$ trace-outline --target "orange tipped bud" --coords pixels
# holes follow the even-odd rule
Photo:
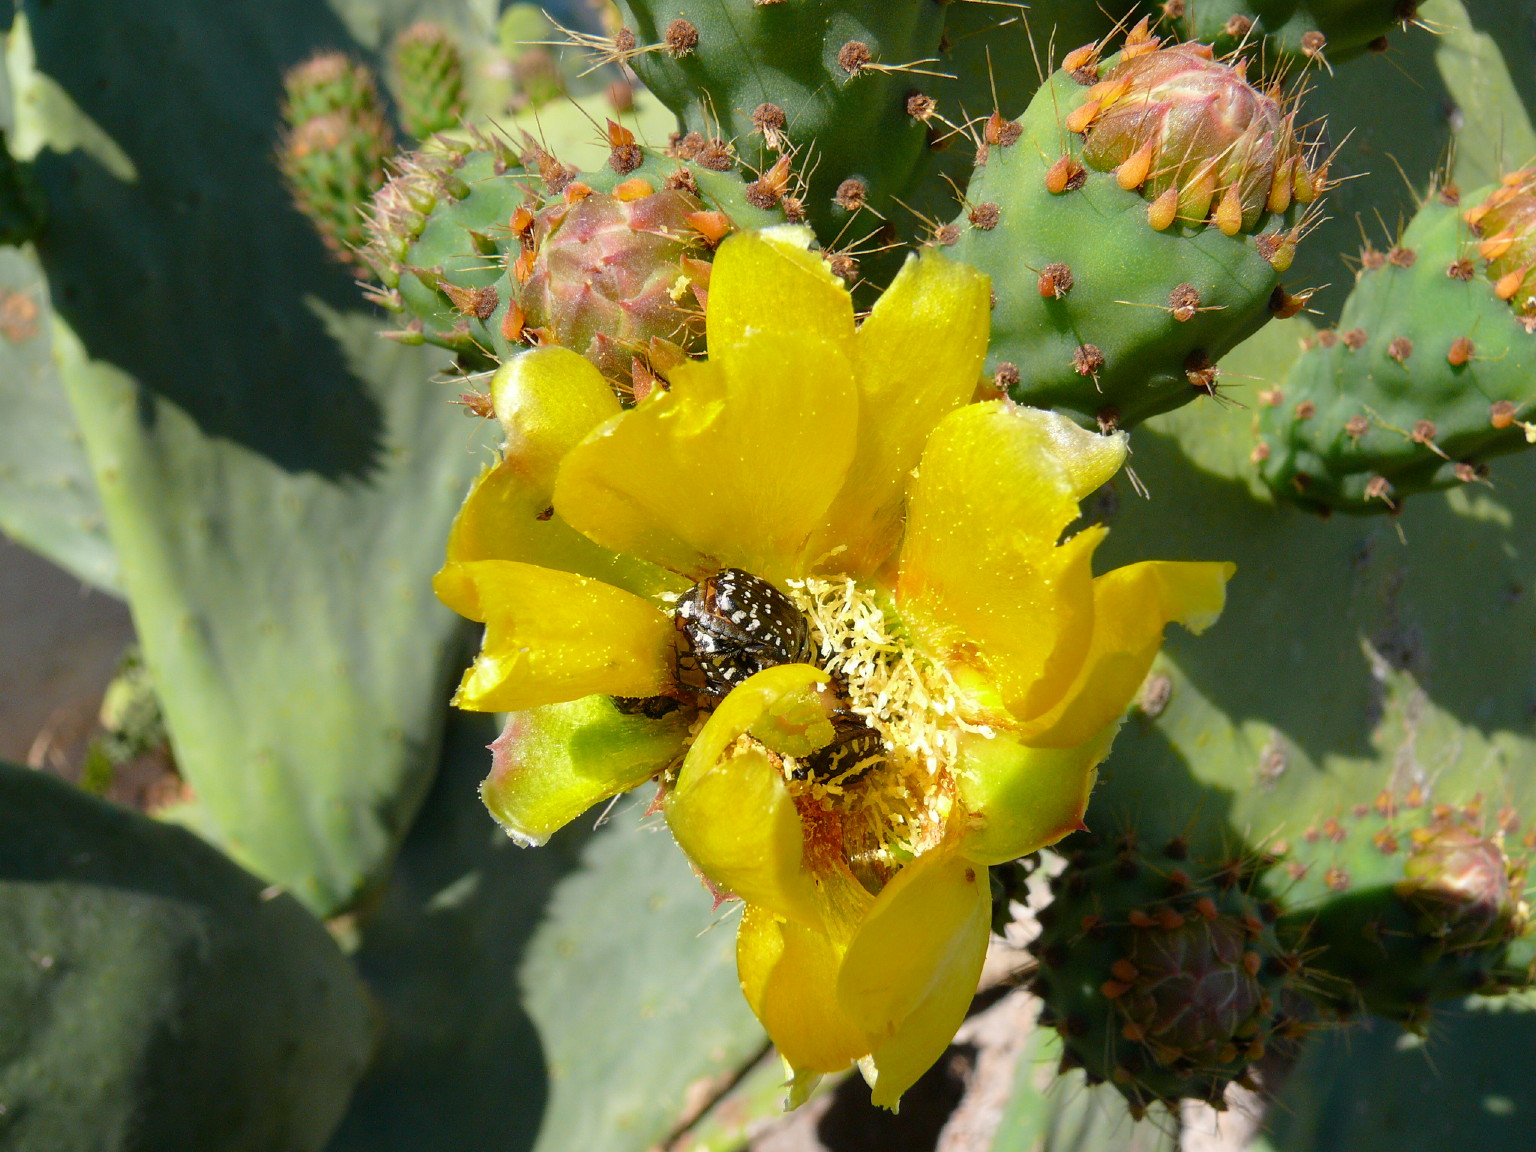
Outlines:
[[[718,211],[698,211],[687,214],[686,219],[688,224],[704,238],[712,247],[717,245],[733,230],[733,225],[728,216]]]
[[[1177,215],[1179,204],[1179,192],[1177,188],[1170,187],[1158,196],[1148,207],[1148,222],[1154,231],[1164,231],[1172,226]]]
[[[566,204],[574,204],[593,194],[593,189],[587,184],[577,181],[573,181],[566,185],[563,191],[563,198]]]
[[[637,143],[633,132],[609,118],[607,122],[607,137],[610,148],[626,147]]]
[[[1074,133],[1085,133],[1097,116],[1101,107],[1101,101],[1091,99],[1069,114],[1065,122],[1067,130]]]
[[[616,185],[613,192],[614,196],[620,200],[626,202],[640,199],[653,194],[655,190],[653,185],[646,179],[639,177],[635,177]]]
[[[1229,185],[1219,200],[1214,216],[1215,223],[1224,234],[1230,236],[1236,235],[1241,229],[1242,221],[1242,204],[1237,185]]]
[[[1118,166],[1115,171],[1117,181],[1122,189],[1130,191],[1140,188],[1146,181],[1150,173],[1156,149],[1156,141],[1148,140],[1144,145]]]
[[[1528,271],[1526,268],[1519,268],[1507,273],[1499,278],[1495,283],[1494,291],[1497,298],[1506,302],[1512,300],[1519,291]]]
[[[1100,45],[1095,42],[1083,46],[1067,53],[1062,62],[1062,69],[1068,72],[1075,72],[1096,65],[1100,58]]]

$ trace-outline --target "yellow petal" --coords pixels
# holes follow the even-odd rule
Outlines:
[[[869,1040],[837,1003],[836,988],[840,955],[830,939],[811,928],[776,916],[765,909],[749,904],[745,909],[737,938],[738,972],[745,999],[798,1079],[804,1073],[833,1073],[844,1069],[869,1051]]]
[[[522,351],[505,361],[491,379],[490,389],[494,410],[506,433],[505,454],[510,461],[515,461],[531,487],[538,491],[547,506],[561,458],[594,428],[621,411],[619,401],[594,365],[572,350],[554,345]]]
[[[786,329],[776,327],[744,335],[728,360],[684,364],[672,371],[672,390],[606,423],[566,456],[555,487],[554,506],[567,521],[599,544],[697,578],[725,566],[740,567],[775,582],[801,573],[806,566],[800,555],[841,484],[853,455],[857,406],[850,363],[842,350]]]
[[[981,926],[980,951],[985,951],[985,929],[989,921],[990,891],[986,869],[941,846],[904,866],[880,893],[848,947],[838,981],[838,999],[851,1018],[878,1040],[888,1038],[920,1002],[962,970],[974,965],[967,991],[973,993],[980,963],[976,958],[978,920]]]
[[[1035,851],[1082,827],[1082,821],[1096,777],[1096,768],[1108,752],[1119,723],[1117,719],[1074,748],[1040,748],[1028,746],[1012,733],[1001,733],[990,739],[970,734],[962,739],[955,777],[959,797],[970,818],[959,844],[959,852],[981,864],[1000,864]]]
[[[779,770],[758,745],[737,746],[736,741],[780,700],[827,680],[827,673],[810,665],[781,665],[755,674],[729,694],[698,734],[674,785],[665,798],[665,815],[675,838],[696,867],[716,885],[774,913],[820,929],[823,922],[819,892],[805,865],[804,839],[799,813]]]
[[[1236,569],[1231,563],[1148,561],[1116,569],[1094,579],[1094,631],[1088,655],[1073,686],[1053,709],[1024,726],[1018,734],[1032,745],[1067,749],[1091,739],[1098,731],[1118,720],[1141,685],[1161,645],[1164,628],[1168,622],[1178,622],[1198,634],[1218,618],[1224,605],[1225,585]]]
[[[483,471],[455,519],[446,548],[448,564],[485,560],[509,560],[590,576],[647,598],[658,598],[664,593],[685,590],[687,582],[659,567],[600,547],[552,512],[547,488],[541,491],[538,482],[530,478],[521,459],[509,457],[500,464]]]
[[[872,575],[892,556],[900,540],[906,487],[929,435],[942,416],[970,400],[983,365],[989,327],[989,277],[930,248],[920,256],[911,255],[857,332],[854,363],[860,401],[857,450],[847,479],[808,553],[814,558],[846,545],[831,563],[836,570],[858,576]]]
[[[706,333],[711,360],[736,356],[735,348],[755,332],[795,333],[810,341],[821,342],[851,357],[854,334],[854,314],[850,292],[821,256],[807,250],[813,235],[808,228],[786,226],[734,234],[721,245],[712,264],[706,320]]]
[[[483,802],[507,832],[524,845],[543,845],[551,834],[597,803],[641,784],[674,760],[684,747],[691,714],[683,709],[656,720],[620,711],[609,696],[593,696],[511,714],[501,735],[491,746],[494,766],[480,788]]]
[[[963,661],[966,644],[973,645],[997,681],[1007,708],[1023,720],[1050,708],[1069,689],[1087,651],[1092,631],[1092,552],[1103,532],[1090,527],[1059,547],[1056,541],[1078,513],[1077,500],[1112,474],[1124,456],[1124,437],[1102,437],[1082,430],[1062,416],[1001,402],[965,406],[944,417],[929,439],[909,499],[909,516],[897,593],[903,611],[936,653]]]
[[[594,579],[514,561],[488,560],[446,565],[433,581],[438,598],[463,616],[487,625],[481,651],[463,678],[453,704],[474,711],[517,711],[592,695],[650,696],[662,693],[671,683],[675,663],[672,620],[645,600]]]
[[[848,948],[838,975],[837,998],[847,1015],[872,1037],[873,1100],[883,1107],[894,1107],[901,1094],[946,1050],[974,995],[986,952],[990,920],[990,886],[986,868],[942,848],[908,863],[881,893]]]

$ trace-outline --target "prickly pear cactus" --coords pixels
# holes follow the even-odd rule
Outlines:
[[[466,110],[462,56],[449,30],[437,24],[424,21],[412,25],[396,37],[391,52],[395,96],[402,126],[408,134],[420,140],[458,126]]]
[[[1282,498],[1319,510],[1394,511],[1413,493],[1487,481],[1489,459],[1523,448],[1531,440],[1530,409],[1536,397],[1536,299],[1527,285],[1536,253],[1536,172],[1520,170],[1463,202],[1453,188],[1433,193],[1392,248],[1365,250],[1356,283],[1337,325],[1320,331],[1279,387],[1262,394],[1254,457],[1267,484]]]
[[[1219,861],[1190,861],[1187,843],[1177,837],[1157,850],[1146,850],[1131,832],[1115,841],[1088,836],[1064,844],[1068,867],[1052,880],[1053,901],[1040,913],[1041,933],[1031,947],[1042,968],[1032,988],[1043,1000],[1042,1018],[1061,1033],[1065,1051],[1060,1070],[1083,1067],[1091,1083],[1109,1081],[1124,1095],[1138,1119],[1155,1103],[1173,1106],[1187,1096],[1220,1104],[1231,1081],[1251,1082],[1248,1071],[1277,1033],[1288,1038],[1303,1034],[1301,1023],[1286,1018],[1280,1004],[1283,990],[1302,970],[1301,954],[1286,949],[1274,930],[1279,908],[1255,890],[1263,862],[1251,856]]]
[[[1210,43],[1221,53],[1248,48],[1263,52],[1272,66],[1338,65],[1366,51],[1385,52],[1389,49],[1388,32],[1405,29],[1417,19],[1419,0],[1267,0],[1164,0],[1158,5],[1168,28],[1180,36]]]
[[[554,516],[549,475],[527,476],[494,425],[459,420],[454,404],[517,428],[510,382],[541,356],[564,356],[607,421],[677,410],[709,349],[711,273],[731,233],[788,222],[812,229],[806,294],[856,314],[872,304],[913,246],[944,248],[913,267],[977,266],[991,278],[990,342],[953,382],[955,399],[1055,407],[1083,426],[1130,431],[1131,467],[1081,503],[1104,568],[1156,556],[1237,561],[1223,623],[1198,640],[1172,635],[1119,729],[1083,821],[1054,859],[993,868],[991,926],[1018,944],[1035,908],[1039,930],[1016,991],[1013,1097],[987,1096],[992,1150],[1180,1147],[1179,1120],[1231,1102],[1268,1115],[1253,1148],[1524,1149],[1536,1099],[1489,1056],[1536,1045],[1536,947],[1526,893],[1535,840],[1531,454],[1536,195],[1530,168],[1533,56],[1515,0],[1184,0],[1014,3],[847,0],[635,0],[551,9],[468,0],[369,0],[224,6],[59,0],[20,5],[6,44],[13,94],[0,167],[0,242],[30,242],[1,265],[0,525],[130,599],[164,728],[112,698],[102,753],[166,735],[191,798],[172,812],[222,851],[0,768],[0,825],[11,824],[13,932],[0,981],[27,1058],[0,1061],[0,1134],[40,1148],[131,1147],[135,1131],[170,1146],[441,1152],[467,1147],[744,1150],[780,1108],[784,1075],[742,998],[721,892],[705,892],[656,825],[649,791],[564,832],[554,803],[526,852],[492,829],[473,784],[505,816],[515,774],[544,770],[552,789],[593,770],[670,784],[695,715],[669,699],[588,697],[507,726],[452,720],[434,785],[449,673],[468,640],[427,591],[455,508],[478,473],[507,520],[460,521],[502,565],[526,561],[512,523],[565,526],[582,572],[616,561]],[[812,1044],[836,1023],[809,997],[844,960],[833,905],[812,956],[747,957],[782,977],[785,1035]],[[810,947],[768,903],[749,940],[788,953]],[[859,427],[906,414],[893,361]],[[860,862],[841,898],[862,906],[897,886]],[[163,1108],[168,1067],[215,1103]],[[103,1069],[94,1095],[65,1096],[57,1068]],[[821,1123],[830,1134],[851,1098],[830,1072]],[[80,1028],[26,1029],[42,996]],[[986,877],[965,873],[977,936],[985,936]],[[365,1029],[352,972],[366,979],[379,1027]],[[153,930],[95,933],[100,916]],[[861,1040],[876,1075],[892,1048]],[[392,117],[416,149],[393,157]],[[1357,219],[1373,238],[1349,267]],[[852,472],[881,440],[858,434]],[[348,272],[374,277],[360,305]],[[1000,518],[1000,544],[1028,527]]]
[[[988,363],[998,385],[1022,403],[1063,407],[1109,427],[1126,426],[1218,391],[1219,358],[1274,315],[1292,315],[1302,304],[1280,285],[1305,226],[1305,214],[1326,186],[1326,170],[1314,163],[1298,138],[1294,111],[1247,81],[1245,64],[1220,61],[1201,45],[1162,45],[1144,22],[1133,29],[1117,56],[1099,41],[1074,50],[1016,123],[996,116],[985,124],[986,159],[967,191],[968,209],[951,225],[955,255],[991,273],[996,299]]]
[[[335,259],[363,268],[357,253],[365,238],[362,210],[383,182],[385,161],[395,152],[395,140],[371,71],[339,52],[321,53],[289,71],[284,78],[286,98],[282,110],[286,127],[278,151],[278,163],[299,211],[306,215]]]

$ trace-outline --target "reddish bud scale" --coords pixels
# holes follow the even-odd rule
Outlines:
[[[1253,229],[1265,211],[1285,211],[1292,199],[1309,203],[1320,192],[1316,175],[1308,168],[1295,134],[1293,118],[1279,103],[1247,82],[1240,67],[1212,59],[1199,45],[1186,44],[1125,54],[1088,93],[1089,100],[1071,114],[1067,127],[1086,133],[1082,157],[1092,169],[1114,171],[1122,187],[1139,190],[1155,207],[1148,214],[1153,227],[1162,230],[1177,220],[1187,223],[1210,221],[1228,235]]]

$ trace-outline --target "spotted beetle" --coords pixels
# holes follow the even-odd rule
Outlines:
[[[796,605],[774,585],[741,569],[727,568],[708,576],[681,597],[673,617],[678,636],[677,653],[678,680],[682,686],[702,696],[720,698],[755,673],[780,664],[814,661],[815,652],[808,622]]]

